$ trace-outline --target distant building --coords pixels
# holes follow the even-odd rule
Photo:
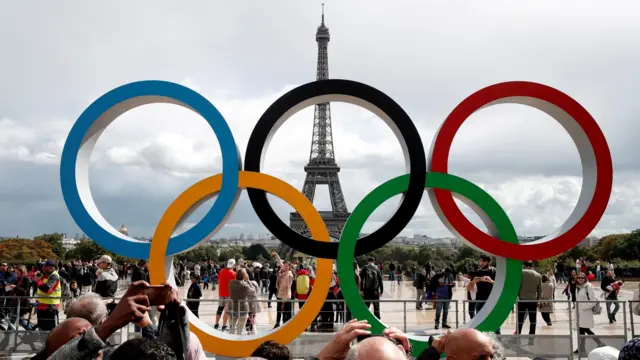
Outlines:
[[[525,244],[533,242],[540,239],[544,237],[545,236],[518,236],[519,243],[521,244]]]
[[[65,250],[70,250],[76,247],[76,246],[79,242],[79,240],[74,238],[67,237],[66,234],[63,234],[62,245]]]
[[[586,248],[590,248],[596,245],[600,240],[599,238],[595,237],[588,237],[584,239],[577,245]]]

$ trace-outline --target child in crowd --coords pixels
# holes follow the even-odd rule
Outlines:
[[[203,279],[203,290],[204,290],[208,289],[209,285],[209,276],[206,272]]]
[[[216,286],[218,283],[218,274],[214,269],[213,273],[210,278],[210,282],[212,283],[212,290],[214,291],[216,290]]]

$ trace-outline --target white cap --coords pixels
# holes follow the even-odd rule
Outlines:
[[[102,263],[102,262],[110,264],[112,263],[112,258],[108,255],[102,255],[98,261],[98,263]]]
[[[233,259],[229,259],[227,263],[227,268],[233,268],[235,265],[236,264],[234,259],[232,258]]]

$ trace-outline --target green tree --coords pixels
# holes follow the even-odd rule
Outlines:
[[[566,253],[568,258],[576,259],[585,257],[590,254],[589,253],[587,249],[585,247],[581,246],[576,246],[572,248]]]
[[[268,251],[263,245],[259,244],[252,244],[251,246],[244,248],[243,249],[243,253],[245,257],[245,259],[250,260],[257,260],[260,255],[263,259],[268,259],[272,258]]]
[[[461,260],[455,263],[457,271],[468,274],[469,273],[474,269],[474,265],[478,264],[475,258],[469,257]]]
[[[553,257],[544,259],[537,261],[536,269],[542,274],[546,274],[547,272],[551,270],[555,273],[555,264],[558,259],[557,255],[556,257]]]
[[[481,253],[475,249],[469,246],[465,245],[463,245],[463,246],[459,248],[455,259],[456,263],[468,258],[476,259],[476,261],[478,261],[480,257]]]
[[[9,240],[0,241],[0,260],[4,262],[15,264],[20,264],[24,265],[33,264],[40,260],[49,259],[53,260],[57,259],[57,255],[52,250],[51,244],[42,240],[18,239],[7,239]]]
[[[233,259],[237,261],[240,259],[244,258],[243,252],[243,248],[241,247],[230,247],[220,251],[219,259],[221,262],[225,262],[228,260],[233,258]]]
[[[204,244],[196,247],[184,253],[180,254],[180,257],[184,258],[188,261],[195,263],[196,262],[200,262],[203,260],[211,260],[218,261],[218,251],[217,247],[208,244]]]
[[[96,243],[90,239],[83,236],[78,242],[73,249],[69,250],[66,255],[66,259],[76,259],[86,261],[98,259],[101,255],[107,255],[111,256],[114,261],[118,261],[115,258],[114,260],[115,254],[101,247]]]
[[[624,241],[630,234],[613,234],[602,237],[598,243],[594,248],[594,251],[597,255],[599,259],[604,260],[609,260],[613,259],[612,253],[618,242],[620,240]]]
[[[65,257],[65,253],[66,253],[65,249],[62,244],[63,236],[61,233],[53,233],[51,234],[44,234],[34,237],[34,240],[39,240],[44,241],[50,244],[52,249],[53,253],[57,255],[57,257],[61,259]]]

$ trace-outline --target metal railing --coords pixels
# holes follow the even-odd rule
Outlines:
[[[631,310],[638,301],[599,301],[603,313],[594,316],[593,335],[580,333],[577,325],[580,321],[580,311],[586,303],[596,303],[596,301],[574,303],[561,300],[543,300],[553,304],[552,327],[547,326],[536,311],[536,335],[524,334],[529,327],[523,326],[522,334],[518,334],[518,305],[514,306],[512,313],[503,324],[497,337],[503,344],[509,357],[529,357],[568,358],[577,349],[582,349],[587,353],[600,344],[610,345],[619,348],[630,338],[640,336],[640,332],[636,329],[640,316],[633,314]],[[15,297],[0,297],[0,325],[7,330],[0,330],[0,353],[33,354],[44,348],[48,332],[37,328],[37,314],[33,307],[27,312],[21,310],[21,302]],[[441,333],[442,329],[435,330],[435,304],[444,300],[423,299],[419,304],[416,299],[404,300],[383,300],[371,301],[379,304],[381,320],[387,325],[399,328],[411,336],[426,340],[428,336]],[[350,313],[343,300],[330,300],[325,301],[325,307],[320,311],[317,321],[288,346],[295,357],[303,357],[317,354],[324,345],[342,325],[350,319]],[[268,333],[275,324],[279,312],[281,319],[285,314],[281,307],[288,303],[285,309],[291,309],[290,317],[300,310],[298,300],[258,299],[241,303],[259,303],[263,311],[256,315],[253,330],[240,329],[244,338]],[[446,300],[449,306],[448,323],[453,329],[463,326],[469,318],[469,305],[479,301]],[[188,303],[199,302],[198,315],[205,323],[214,326],[220,299],[203,299],[199,300],[184,300]],[[133,323],[119,330],[110,340],[113,345],[141,335]],[[621,323],[610,324],[607,318],[607,306],[613,307],[616,302],[620,305],[618,319]],[[63,309],[59,313],[59,321],[64,320],[65,316]],[[28,297],[31,304],[39,297]],[[521,303],[535,303],[538,301],[521,301]],[[220,320],[220,326],[224,320],[223,315]],[[527,316],[524,323],[528,322]]]
[[[640,329],[636,329],[640,321],[640,315],[637,315],[633,313],[633,309],[636,307],[640,307],[640,301],[636,300],[637,301],[630,300],[632,301],[628,301],[629,314],[629,318],[631,338],[635,338],[640,337]]]

